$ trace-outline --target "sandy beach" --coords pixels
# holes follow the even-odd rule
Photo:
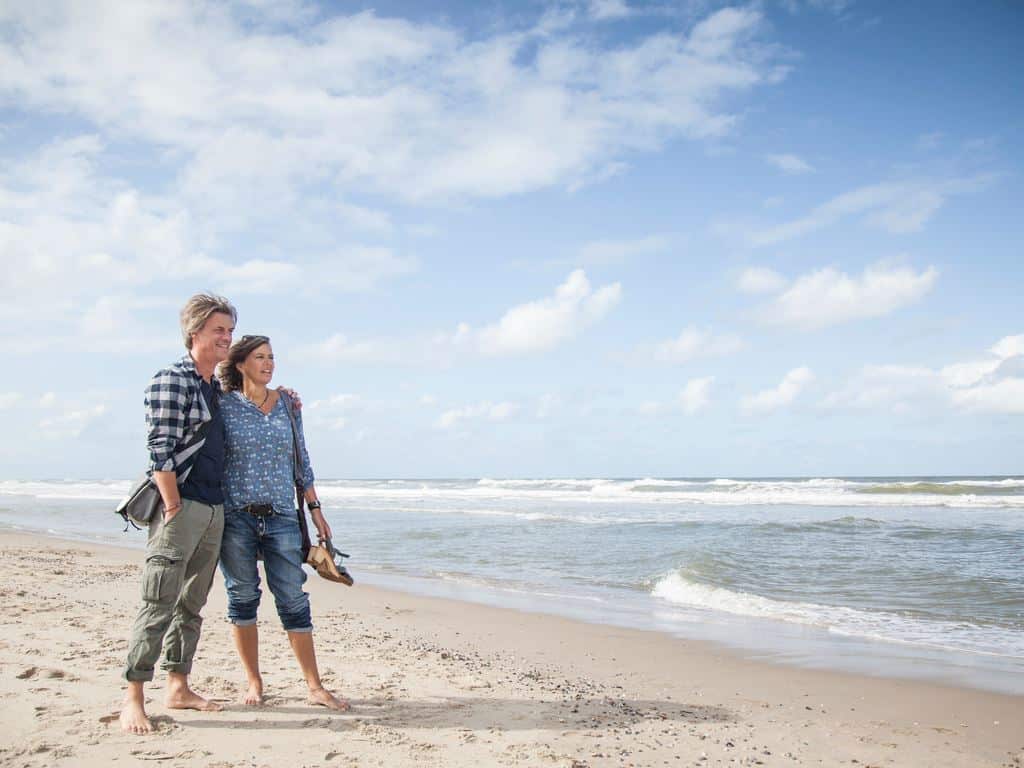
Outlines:
[[[221,713],[170,711],[163,706],[163,679],[147,688],[157,732],[145,737],[123,735],[116,721],[129,623],[137,607],[140,551],[5,532],[0,535],[0,583],[7,608],[0,622],[0,764],[15,766],[98,766],[155,762],[168,766],[534,766],[792,765],[907,766],[1024,766],[1024,698],[946,686],[796,668],[754,660],[711,646],[666,636],[361,586],[349,589],[310,578],[318,657],[326,684],[352,701],[352,712],[337,714],[306,704],[305,689],[267,593],[261,611],[261,645],[267,704],[257,709],[239,705],[242,676],[231,645],[222,581],[215,581],[192,681],[197,690],[226,704]]]

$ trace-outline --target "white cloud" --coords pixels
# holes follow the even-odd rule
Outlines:
[[[19,4],[7,9],[3,24],[18,33],[0,36],[0,96],[26,109],[67,114],[110,129],[112,133],[168,149],[186,165],[181,182],[191,198],[223,213],[259,216],[297,190],[325,182],[348,189],[376,191],[409,200],[508,195],[550,185],[569,185],[612,164],[623,153],[656,147],[670,138],[721,136],[737,118],[722,106],[724,96],[777,80],[781,72],[770,49],[755,42],[763,18],[756,9],[723,9],[703,18],[688,33],[660,30],[609,50],[594,44],[568,14],[544,15],[531,26],[471,38],[451,26],[380,17],[372,12],[304,18],[306,26],[276,26],[236,6],[211,3],[148,5],[99,2],[86,6],[69,1],[55,5]],[[624,2],[595,0],[591,10],[607,19],[629,11]]]
[[[931,290],[939,273],[931,265],[920,273],[909,267],[895,267],[879,263],[867,267],[860,276],[851,276],[834,268],[828,267],[799,277],[761,313],[767,323],[807,329],[821,328],[851,320],[884,316],[918,300]]]
[[[1004,337],[989,349],[991,357],[951,363],[938,369],[919,366],[897,365],[867,365],[843,387],[829,394],[821,403],[825,408],[887,408],[897,412],[925,408],[947,408],[951,406],[962,410],[1012,414],[1024,413],[1024,335]]]
[[[312,402],[309,407],[314,410],[320,409],[327,410],[342,409],[352,407],[359,399],[357,395],[344,393],[339,393]]]
[[[780,291],[786,286],[787,282],[783,276],[771,269],[760,267],[750,267],[743,270],[738,277],[737,284],[740,291],[749,294],[772,293]]]
[[[589,265],[601,265],[621,263],[636,257],[665,252],[670,245],[668,237],[660,235],[655,235],[631,240],[600,240],[587,243],[580,249],[578,262]]]
[[[679,394],[678,401],[684,412],[688,414],[693,414],[706,407],[710,402],[710,389],[715,377],[708,377],[690,379]]]
[[[385,211],[377,210],[362,206],[339,202],[334,204],[339,216],[350,226],[356,229],[384,233],[390,232],[393,227],[390,214]]]
[[[396,206],[511,195],[546,187],[597,183],[624,168],[629,155],[657,150],[670,140],[716,138],[729,132],[743,110],[734,98],[780,79],[779,52],[758,39],[766,25],[756,9],[726,9],[706,15],[686,30],[662,26],[609,49],[591,22],[569,11],[473,36],[451,25],[381,17],[372,12],[328,15],[295,0],[264,12],[265,2],[137,4],[58,2],[54,4],[8,3],[0,17],[0,101],[32,117],[57,114],[84,134],[20,150],[17,159],[0,165],[0,284],[6,297],[0,316],[24,323],[43,301],[56,318],[51,343],[81,344],[77,319],[84,307],[94,309],[80,327],[95,332],[111,322],[105,299],[164,291],[167,279],[180,281],[186,295],[196,283],[232,295],[304,289],[320,292],[364,291],[417,268],[417,259],[386,244],[353,243],[354,235],[391,236]],[[656,237],[630,242],[594,243],[585,256],[599,260],[656,252],[666,246]],[[595,12],[612,16],[629,9],[624,3],[596,3]],[[3,349],[25,351],[15,322]]]
[[[996,358],[985,360],[977,360],[954,363],[946,366],[938,372],[943,382],[950,387],[957,388],[964,388],[976,385],[998,369],[1002,361]]]
[[[590,0],[589,10],[592,17],[599,20],[603,20],[623,18],[629,16],[631,12],[630,8],[624,0]]]
[[[839,195],[814,209],[805,216],[755,233],[751,241],[754,246],[773,245],[820,230],[853,216],[861,216],[864,223],[894,233],[918,232],[944,204],[949,197],[978,189],[987,184],[992,177],[979,177],[938,181],[885,182],[861,187]]]
[[[1024,334],[1009,336],[1002,338],[989,350],[1000,359],[1006,359],[1019,356],[1024,356]]]
[[[940,372],[951,388],[951,396],[954,404],[968,410],[1012,414],[1024,413],[1024,349],[1024,334],[1002,337],[990,350],[992,358],[972,363],[948,366]]]
[[[654,357],[658,362],[673,363],[683,363],[698,358],[720,356],[731,354],[742,348],[742,340],[734,334],[715,334],[711,331],[691,326],[682,330],[678,337],[657,344],[654,348]]]
[[[493,356],[547,350],[568,339],[572,338],[601,319],[620,302],[621,286],[617,282],[593,290],[583,270],[574,270],[551,297],[519,305],[508,310],[498,322],[479,330],[478,337],[481,353]]]
[[[17,405],[22,399],[21,393],[15,392],[0,392],[0,410],[3,410],[11,408]]]
[[[814,172],[815,168],[798,156],[791,154],[769,154],[764,157],[767,162],[785,173],[793,175],[800,175]]]
[[[505,421],[517,411],[520,406],[508,401],[495,403],[485,401],[475,404],[469,405],[459,408],[447,410],[439,416],[435,423],[436,427],[443,429],[450,429],[462,422],[474,420],[484,420],[494,422]]]
[[[314,401],[309,405],[309,415],[304,417],[310,421],[333,431],[345,430],[350,422],[349,412],[359,404],[360,398],[355,394],[338,393],[325,398]]]
[[[350,362],[445,366],[461,358],[480,355],[490,357],[543,352],[574,338],[607,315],[619,302],[622,288],[617,282],[593,290],[583,270],[575,270],[555,291],[553,296],[511,307],[496,323],[478,329],[461,322],[453,332],[419,333],[404,337],[386,337],[354,340],[342,333],[335,333],[326,339],[301,346],[296,353],[303,360],[317,363]]]
[[[296,351],[297,358],[304,361],[324,363],[343,362],[356,362],[365,363],[386,362],[395,363],[404,361],[401,346],[397,340],[381,339],[373,339],[357,341],[350,340],[345,334],[336,333],[321,341],[300,346]]]
[[[750,396],[746,396],[741,399],[741,406],[744,410],[761,412],[775,410],[783,406],[791,404],[801,392],[814,378],[813,374],[808,367],[799,367],[788,372],[776,387],[762,391]]]
[[[128,183],[104,176],[98,170],[105,160],[103,143],[95,136],[81,136],[54,142],[12,164],[0,167],[0,258],[6,265],[0,284],[8,298],[0,312],[14,330],[22,323],[32,322],[39,305],[43,302],[54,311],[55,320],[45,331],[71,347],[99,339],[104,351],[129,351],[158,336],[133,318],[133,312],[158,307],[161,302],[146,292],[164,290],[169,280],[181,283],[183,295],[195,289],[196,281],[229,295],[290,290],[362,291],[416,268],[415,258],[400,256],[387,247],[309,243],[289,260],[255,257],[232,260],[207,255],[201,226],[180,201],[142,194]],[[2,341],[7,349],[17,348],[21,335],[14,331]],[[254,248],[239,249],[248,255]]]
[[[108,408],[104,403],[91,406],[70,408],[55,415],[44,418],[38,424],[41,436],[52,439],[67,438],[77,438],[91,424],[101,417],[107,412]]]
[[[996,413],[1015,414],[1024,414],[1024,378],[1008,377],[989,383],[982,384],[969,388],[952,391],[952,399],[955,404],[966,409]]]
[[[821,403],[824,408],[887,409],[902,411],[927,402],[941,402],[944,397],[946,388],[940,375],[935,371],[926,367],[888,364],[890,365],[867,365],[845,386],[827,395]]]

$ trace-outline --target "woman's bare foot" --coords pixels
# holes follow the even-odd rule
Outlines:
[[[126,695],[119,719],[122,730],[128,733],[132,733],[141,735],[153,732],[154,728],[144,710],[144,700],[141,688],[137,691],[130,687]]]
[[[264,702],[263,695],[263,686],[262,679],[257,679],[249,682],[248,687],[242,698],[242,703],[247,706],[261,706]]]
[[[197,694],[188,687],[183,690],[172,693],[169,691],[165,703],[169,709],[189,709],[201,711],[220,711],[224,708],[217,702],[205,699]]]
[[[351,708],[348,701],[336,697],[324,688],[320,687],[315,689],[311,689],[309,693],[309,703],[340,711],[347,711]]]

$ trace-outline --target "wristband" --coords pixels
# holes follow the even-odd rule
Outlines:
[[[318,499],[313,501],[307,502],[307,506],[310,511],[319,510],[322,508],[321,502]]]

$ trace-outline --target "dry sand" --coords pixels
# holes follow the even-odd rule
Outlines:
[[[0,618],[0,766],[100,766],[150,763],[207,768],[234,766],[648,766],[789,765],[865,766],[1024,766],[1024,698],[937,685],[793,668],[749,660],[715,647],[665,636],[360,586],[350,589],[311,578],[307,585],[312,597],[318,656],[326,685],[352,701],[352,712],[337,714],[306,704],[304,687],[267,593],[261,610],[262,660],[268,703],[257,709],[239,705],[243,679],[231,645],[222,581],[214,582],[192,682],[197,690],[226,703],[221,713],[169,711],[163,705],[164,681],[160,675],[147,689],[157,732],[147,736],[123,735],[117,722],[127,635],[138,601],[141,552],[3,532],[0,536],[0,582],[5,609]]]

